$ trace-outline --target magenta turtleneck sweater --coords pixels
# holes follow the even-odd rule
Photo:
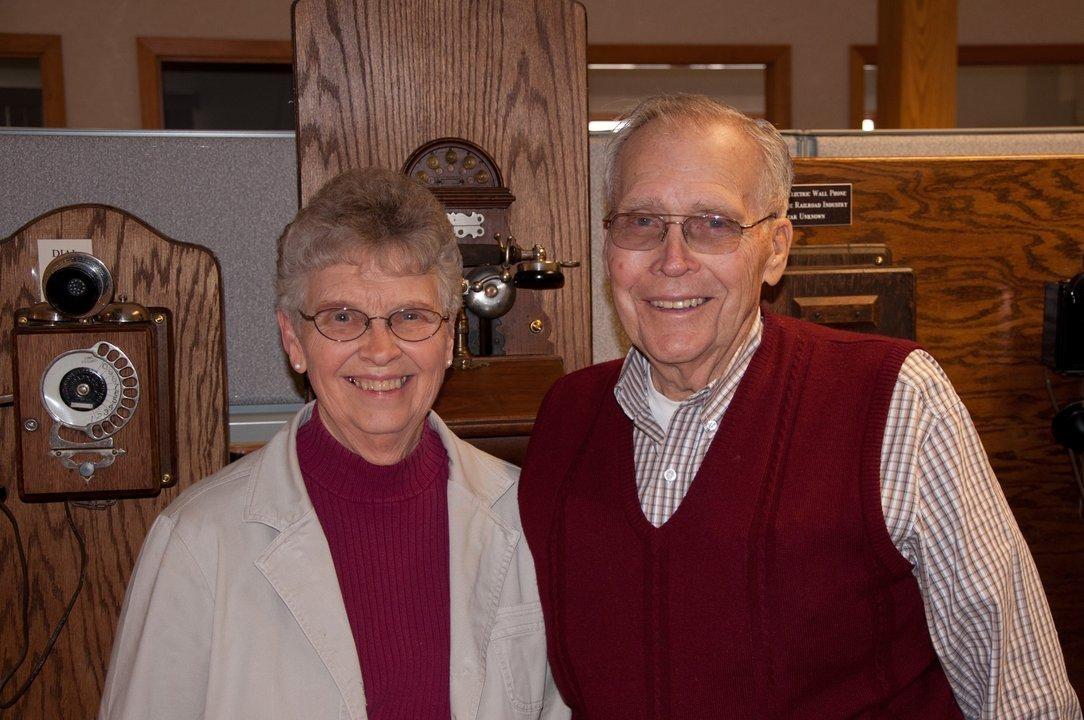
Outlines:
[[[438,435],[426,422],[418,446],[404,459],[391,466],[374,465],[344,447],[326,430],[315,407],[311,419],[299,429],[296,442],[299,463],[305,485],[328,542],[360,662],[368,715],[372,719],[448,720],[450,716],[449,693],[450,629],[448,513],[447,508],[448,457]]]

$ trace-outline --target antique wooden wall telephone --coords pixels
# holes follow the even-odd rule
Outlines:
[[[15,413],[20,425],[17,459],[20,497],[27,502],[153,496],[175,481],[170,348],[170,311],[165,308],[148,308],[133,302],[113,302],[113,277],[104,263],[93,255],[76,251],[56,258],[47,267],[41,280],[45,301],[16,310],[14,334]]]
[[[538,290],[562,288],[566,282],[561,268],[579,267],[579,261],[550,260],[548,250],[540,243],[524,250],[517,244],[509,229],[508,210],[515,197],[505,185],[499,168],[483,149],[468,141],[456,138],[442,138],[425,144],[412,153],[402,170],[426,185],[443,204],[460,245],[464,265],[463,304],[456,323],[455,368],[470,369],[481,365],[473,356],[504,355],[504,337],[494,333],[493,324],[515,308],[517,289]],[[542,320],[536,318],[528,328],[535,333],[541,332]]]

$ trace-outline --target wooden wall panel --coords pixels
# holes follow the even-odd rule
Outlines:
[[[294,6],[295,81],[297,98],[300,193],[302,204],[325,182],[346,169],[371,165],[399,169],[414,150],[437,137],[460,137],[479,145],[497,161],[506,185],[517,198],[510,210],[510,229],[522,245],[543,244],[560,259],[580,259],[584,267],[566,271],[567,285],[556,292],[521,292],[515,309],[501,320],[508,354],[553,353],[562,356],[569,371],[590,363],[589,258],[586,75],[586,21],[584,7],[570,0],[298,0]],[[547,320],[543,335],[530,334],[526,327],[540,311]]]
[[[878,51],[877,126],[881,128],[947,128],[956,126],[957,4],[957,0],[878,0]]]
[[[39,678],[19,704],[0,716],[32,720],[94,718],[96,714],[116,624],[131,569],[150,523],[182,489],[223,466],[227,459],[227,396],[220,271],[212,253],[204,248],[166,239],[132,216],[105,206],[86,205],[62,209],[39,217],[0,244],[0,394],[12,393],[11,335],[14,309],[37,302],[37,238],[92,238],[94,252],[113,272],[116,293],[144,305],[166,307],[173,311],[175,426],[177,437],[177,484],[155,498],[120,501],[100,509],[73,507],[74,521],[86,539],[89,560],[86,581],[69,620]],[[6,701],[28,675],[30,664],[39,656],[77,581],[80,555],[66,522],[63,503],[23,504],[17,496],[14,462],[17,422],[10,407],[0,411],[0,483],[10,491],[6,504],[17,517],[30,564],[31,612],[30,658],[2,695]],[[16,661],[22,638],[21,572],[9,523],[0,519],[0,666],[6,672]]]
[[[796,160],[796,182],[853,182],[854,218],[852,226],[796,229],[796,243],[886,243],[896,265],[913,267],[916,277],[917,339],[941,363],[973,417],[993,467],[1036,560],[1053,611],[1075,688],[1084,690],[1084,522],[1077,514],[1077,495],[1065,452],[1053,442],[1048,425],[1053,413],[1044,385],[1044,369],[1039,361],[1043,310],[1043,282],[1070,277],[1084,268],[1084,158],[806,159]],[[1081,381],[1054,377],[1054,391],[1062,404],[1084,396]]]

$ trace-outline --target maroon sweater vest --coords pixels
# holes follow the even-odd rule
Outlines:
[[[909,563],[895,549],[885,527],[879,493],[880,453],[888,405],[901,364],[914,346],[881,338],[837,332],[779,317],[767,317],[762,341],[684,501],[666,525],[655,529],[643,516],[636,493],[632,426],[612,396],[621,362],[599,365],[563,378],[546,397],[530,443],[519,490],[523,528],[536,562],[554,677],[575,718],[962,718],[929,638],[922,600]]]

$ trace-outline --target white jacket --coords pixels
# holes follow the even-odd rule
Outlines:
[[[273,719],[365,719],[366,709],[359,661],[326,539],[304,487],[296,456],[296,431],[312,415],[309,404],[263,448],[187,489],[156,519],[144,543],[128,589],[114,643],[99,716],[101,720]],[[546,663],[544,630],[532,560],[520,529],[516,495],[517,469],[459,440],[433,412],[428,422],[437,430],[449,457],[448,511],[449,515],[451,632],[450,647],[450,706],[455,719],[567,718],[569,713],[558,696]]]

